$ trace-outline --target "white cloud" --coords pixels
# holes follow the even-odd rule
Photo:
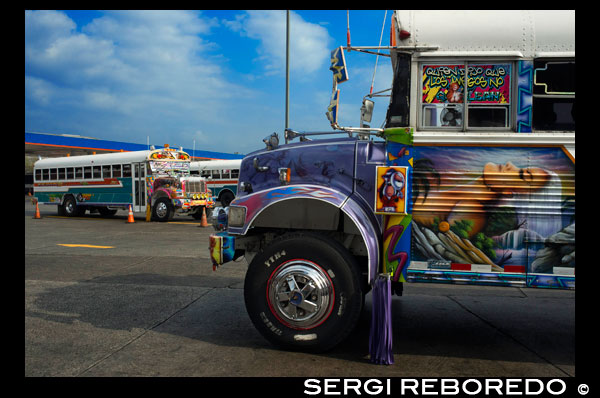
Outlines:
[[[77,30],[77,26],[66,14],[56,11],[25,11],[25,70],[26,126],[42,132],[45,127],[35,125],[35,120],[27,116],[38,114],[41,106],[46,115],[55,113],[57,120],[62,117],[64,125],[89,126],[90,131],[79,131],[80,134],[112,139],[121,136],[121,141],[138,142],[138,137],[123,138],[123,134],[132,134],[136,129],[152,136],[167,135],[176,141],[178,133],[183,137],[186,131],[198,131],[202,126],[223,123],[223,114],[232,106],[228,103],[233,98],[248,98],[253,94],[251,90],[231,82],[208,51],[215,45],[204,38],[217,23],[214,19],[203,18],[200,13],[189,11],[120,11],[108,12]],[[94,127],[104,125],[102,131],[91,131]],[[68,115],[60,116],[67,109]]]
[[[286,44],[286,12],[282,10],[249,10],[244,14],[236,16],[235,20],[222,22],[232,30],[238,32],[247,37],[260,41],[259,52],[260,56],[255,59],[264,64],[267,73],[281,73],[285,71]],[[291,11],[290,16],[290,70],[295,71],[301,71],[305,73],[310,73],[320,70],[328,63],[330,54],[329,44],[333,41],[324,27],[317,24],[313,24],[305,21],[297,14]]]
[[[282,130],[284,123],[284,88],[278,83],[285,70],[285,11],[247,11],[228,21],[218,21],[195,11],[117,11],[105,12],[84,26],[78,26],[62,11],[25,11],[25,84],[26,130],[58,133],[66,132],[112,140],[145,143],[148,136],[159,145],[166,143],[190,148],[195,140],[197,150],[248,152],[262,146],[261,139],[272,132]],[[326,121],[324,113],[329,101],[329,94],[325,95],[331,83],[331,74],[328,70],[330,52],[334,42],[322,25],[305,22],[298,14],[291,12],[291,72],[292,120],[309,113],[315,124]],[[229,43],[216,35],[219,26],[224,26],[259,44],[254,60],[263,71],[240,71],[234,66],[227,65],[227,51],[221,51]],[[316,101],[318,110],[298,107],[306,96],[312,104]],[[316,92],[312,87],[325,75],[325,87],[318,86],[325,94]],[[273,79],[265,79],[265,75],[274,75]]]
[[[51,84],[41,79],[33,77],[27,76],[26,75],[25,80],[26,96],[41,105],[49,105],[52,98],[53,89]]]

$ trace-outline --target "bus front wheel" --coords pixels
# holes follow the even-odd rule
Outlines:
[[[173,209],[169,199],[167,198],[159,198],[153,207],[152,211],[153,219],[160,222],[164,222],[170,219],[173,212]]]
[[[325,236],[307,232],[286,234],[270,244],[251,261],[245,278],[244,293],[246,308],[251,320],[260,333],[275,346],[286,349],[321,352],[332,348],[348,336],[358,321],[362,308],[362,295],[360,279],[360,268],[348,251],[338,242]]]

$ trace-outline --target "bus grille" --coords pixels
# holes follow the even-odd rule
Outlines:
[[[186,180],[185,187],[185,193],[205,193],[206,191],[206,182],[204,179],[200,178],[191,178]]]

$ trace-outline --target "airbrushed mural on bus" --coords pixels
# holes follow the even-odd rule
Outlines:
[[[488,280],[495,277],[506,283],[514,278],[504,276],[508,272],[530,275],[528,285],[567,287],[574,286],[575,246],[574,165],[570,157],[560,148],[450,147],[415,147],[415,165],[413,171],[413,260],[413,268],[426,268],[425,261],[440,260],[437,266],[462,271],[480,271],[477,275],[462,274],[461,278],[466,281]],[[441,270],[439,274],[414,273],[410,276],[415,279],[441,278],[454,279],[451,273],[444,274]],[[563,275],[550,278],[540,274]],[[482,275],[486,272],[502,272],[498,274]],[[475,268],[465,264],[479,264]]]
[[[285,144],[279,145],[277,133],[263,140],[267,147],[248,154],[241,162],[237,195],[214,227],[220,230],[209,238],[214,269],[244,255],[249,264],[244,289],[246,307],[251,320],[264,337],[278,347],[322,351],[341,342],[357,322],[366,292],[372,291],[373,319],[370,340],[371,362],[392,364],[389,291],[401,295],[403,283],[420,282],[570,289],[575,289],[575,20],[573,11],[424,11],[394,11],[389,46],[339,47],[330,53],[334,83],[327,116],[334,131],[320,132],[285,131]],[[338,125],[340,84],[349,80],[344,53],[352,51],[390,57],[394,77],[389,89],[364,95],[359,128]],[[383,128],[370,127],[376,97],[389,96]],[[448,19],[460,21],[454,29],[447,29]],[[315,137],[343,133],[343,137],[319,139]]]

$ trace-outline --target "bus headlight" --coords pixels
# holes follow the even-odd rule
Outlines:
[[[228,225],[234,227],[242,227],[245,222],[246,211],[246,207],[231,206],[230,204],[228,215]]]

